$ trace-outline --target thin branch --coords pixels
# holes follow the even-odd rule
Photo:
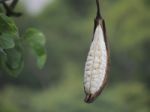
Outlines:
[[[13,1],[10,6],[11,9],[13,10],[17,4],[19,0],[13,0]]]
[[[18,17],[22,15],[21,13],[17,12],[15,12],[13,11],[17,4],[19,0],[13,0],[11,4],[9,5],[5,2],[9,0],[1,0],[0,3],[2,3],[6,11],[6,15],[9,16],[13,16]]]

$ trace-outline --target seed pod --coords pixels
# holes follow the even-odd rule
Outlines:
[[[101,16],[99,8],[99,2],[100,1],[96,0],[97,4],[97,15],[95,19],[94,33],[93,40],[91,44],[91,46],[88,54],[87,59],[85,66],[84,79],[84,88],[86,95],[85,101],[86,103],[90,103],[94,101],[97,96],[101,93],[107,81],[107,74],[109,58],[108,46],[107,41],[106,34],[105,23]]]

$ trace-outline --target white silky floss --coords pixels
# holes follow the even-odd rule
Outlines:
[[[84,84],[85,92],[89,94],[94,94],[99,91],[99,90],[103,84],[104,79],[105,79],[107,63],[107,54],[106,45],[104,40],[104,36],[102,28],[99,23],[95,31],[94,38],[91,45],[90,50],[88,54],[87,59],[85,66],[84,79]]]

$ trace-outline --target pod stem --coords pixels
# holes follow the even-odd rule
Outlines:
[[[101,24],[99,23],[101,19],[102,21],[102,17],[100,11],[100,7],[99,0],[96,0],[97,12],[96,17],[94,21],[94,34],[97,26],[97,25]]]
[[[96,0],[97,10],[97,14],[96,18],[99,19],[103,18],[102,17],[100,11],[100,9],[99,0]]]

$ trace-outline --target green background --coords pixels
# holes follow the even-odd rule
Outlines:
[[[25,13],[21,7],[17,7],[25,14],[19,18],[15,18],[16,23],[21,33],[24,33],[25,29],[29,27],[35,27],[42,31],[46,36],[47,61],[45,67],[41,70],[37,69],[34,58],[28,54],[23,54],[26,59],[25,64],[25,68],[21,74],[16,78],[10,76],[1,71],[0,72],[0,112],[150,112],[150,60],[149,62],[150,54],[150,0],[101,0],[101,9],[103,17],[106,22],[107,31],[110,47],[111,60],[108,84],[102,93],[94,103],[90,104],[86,104],[83,100],[85,96],[83,88],[83,82],[84,66],[92,37],[94,19],[96,12],[95,0],[55,0],[47,7],[46,7],[43,13],[36,17],[31,17]]]

